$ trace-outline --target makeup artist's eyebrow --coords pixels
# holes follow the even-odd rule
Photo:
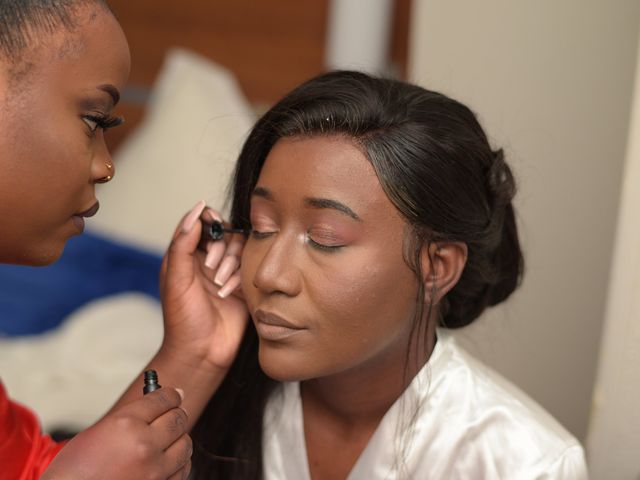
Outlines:
[[[333,209],[338,211],[358,221],[362,221],[361,219],[355,212],[345,205],[337,201],[329,199],[323,198],[305,198],[304,201],[307,206],[318,209]]]
[[[118,90],[115,86],[109,84],[106,84],[96,87],[100,90],[108,94],[109,94],[113,101],[113,106],[117,105],[120,99],[120,94]]]

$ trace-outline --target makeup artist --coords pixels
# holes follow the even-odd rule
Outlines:
[[[114,178],[115,169],[104,139],[105,132],[122,122],[113,112],[129,75],[130,59],[128,44],[120,26],[106,3],[101,0],[0,0],[0,262],[27,265],[48,265],[59,258],[68,239],[82,233],[86,220],[98,212],[96,185],[108,183]],[[160,373],[164,387],[143,397],[140,376],[106,416],[65,444],[57,444],[41,432],[37,416],[26,407],[11,401],[6,391],[11,388],[0,383],[0,476],[1,480],[60,479],[183,479],[189,475],[192,444],[188,431],[219,379],[219,371],[191,352],[175,348],[184,338],[197,331],[192,326],[198,324],[173,305],[182,293],[189,294],[188,276],[193,268],[193,255],[179,258],[186,234],[178,233],[166,258],[162,289],[167,293],[164,303],[169,312],[166,318],[165,342],[149,365]],[[197,220],[196,215],[185,218],[179,232],[190,232]],[[242,323],[224,333],[238,336],[244,327]],[[241,304],[227,303],[224,308],[242,308]]]

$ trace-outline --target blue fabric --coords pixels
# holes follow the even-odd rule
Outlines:
[[[16,336],[37,334],[57,327],[73,312],[89,302],[103,297],[126,292],[138,292],[159,299],[159,273],[162,259],[159,255],[107,239],[99,235],[88,232],[69,241],[60,260],[51,266],[43,267],[31,267],[7,265],[0,265],[0,335]]]

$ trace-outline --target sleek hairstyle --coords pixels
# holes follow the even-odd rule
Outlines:
[[[14,63],[19,62],[25,50],[36,43],[40,35],[52,34],[58,29],[63,27],[71,31],[76,25],[75,13],[77,8],[85,4],[95,3],[110,11],[105,0],[0,0],[0,56]]]
[[[468,248],[468,258],[459,281],[439,303],[435,312],[441,327],[461,328],[477,318],[485,308],[502,302],[517,288],[523,272],[523,260],[518,238],[512,201],[516,189],[512,172],[505,162],[502,150],[493,151],[474,114],[466,106],[441,94],[399,81],[372,77],[358,72],[336,71],[313,78],[289,93],[257,121],[241,151],[236,168],[232,196],[231,222],[237,227],[250,228],[250,199],[267,155],[280,138],[340,135],[354,142],[371,163],[387,196],[407,222],[404,258],[415,273],[420,285],[413,328],[413,335],[426,332],[424,325],[431,317],[434,292],[425,292],[420,260],[423,249],[433,242],[464,242]],[[277,383],[266,376],[260,369],[257,352],[258,338],[251,322],[243,339],[239,353],[223,383],[208,405],[192,433],[195,441],[194,466],[195,478],[258,479],[262,477],[262,416],[269,394]],[[429,314],[424,314],[425,297]]]

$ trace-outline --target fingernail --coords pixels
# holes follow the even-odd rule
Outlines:
[[[225,248],[224,242],[213,242],[207,254],[204,262],[205,266],[211,269],[215,269],[220,261],[221,258],[224,253]]]
[[[223,260],[219,267],[216,275],[214,279],[214,283],[219,286],[222,287],[229,278],[238,267],[238,261],[237,257],[231,255],[227,255]]]
[[[189,213],[185,219],[183,223],[182,228],[183,233],[187,233],[193,228],[203,211],[205,206],[206,205],[204,201],[200,200],[193,208]]]
[[[178,393],[181,398],[182,402],[184,399],[184,391],[180,388],[175,388],[175,389]]]
[[[235,275],[227,281],[225,285],[218,291],[218,296],[221,298],[225,298],[229,295],[240,285],[241,281],[240,275]]]

